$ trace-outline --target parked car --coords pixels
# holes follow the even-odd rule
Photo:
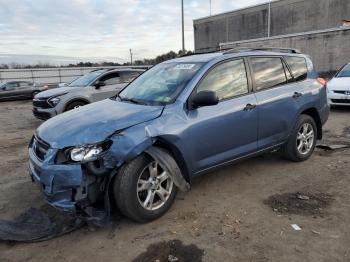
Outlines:
[[[31,99],[37,94],[42,91],[47,90],[47,87],[39,86],[29,81],[8,81],[0,83],[0,101],[18,100],[23,99]]]
[[[61,87],[43,92],[33,98],[33,112],[34,116],[40,119],[45,120],[64,112],[98,101],[114,96],[124,87],[137,76],[144,72],[144,70],[138,69],[98,69],[100,70],[95,70],[75,80],[65,87]]]
[[[133,81],[115,97],[76,109],[48,120],[39,127],[29,145],[29,168],[32,179],[38,183],[47,201],[55,207],[67,211],[85,210],[108,196],[113,196],[113,200],[122,213],[136,221],[143,222],[157,218],[166,212],[173,203],[178,189],[187,190],[194,177],[228,164],[269,151],[280,149],[284,156],[293,161],[306,161],[313,152],[317,140],[322,138],[322,127],[329,115],[326,92],[325,81],[317,78],[310,58],[295,51],[274,52],[260,50],[232,51],[188,56],[164,62],[153,67]]]
[[[345,65],[344,65],[327,84],[328,92],[328,100],[330,105],[334,106],[339,105],[346,106],[350,106],[350,63],[349,63]]]

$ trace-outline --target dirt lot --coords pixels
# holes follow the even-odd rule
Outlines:
[[[350,261],[350,148],[329,152],[317,148],[310,160],[302,163],[292,163],[282,159],[276,154],[269,154],[242,162],[233,166],[216,171],[197,179],[189,193],[180,193],[170,211],[160,219],[148,224],[137,224],[127,219],[116,221],[111,226],[93,231],[84,228],[59,238],[45,242],[28,244],[0,243],[0,261],[134,261],[316,261]],[[31,182],[26,171],[27,154],[26,147],[36,127],[42,123],[31,116],[31,102],[7,102],[0,105],[0,219],[10,219],[32,206],[37,207],[45,205],[37,188]],[[323,136],[327,142],[350,144],[350,109],[340,108],[332,111]],[[295,231],[290,224],[298,224],[301,231]]]

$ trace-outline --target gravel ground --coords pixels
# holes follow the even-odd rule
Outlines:
[[[100,261],[278,261],[350,261],[350,175],[350,149],[327,151],[317,149],[308,161],[301,163],[293,163],[285,160],[275,153],[268,154],[241,162],[230,167],[220,169],[195,180],[192,189],[189,193],[179,193],[175,202],[169,212],[161,218],[148,224],[137,224],[127,219],[116,220],[112,225],[94,231],[84,228],[64,236],[49,241],[29,244],[19,244],[0,242],[0,261]],[[31,115],[31,104],[28,100],[19,102],[2,102],[0,106],[0,219],[10,219],[31,207],[41,207],[45,204],[37,188],[30,180],[26,172],[27,158],[27,145],[35,129],[41,123]],[[332,110],[330,118],[325,127],[324,142],[350,144],[350,108],[338,108]],[[321,203],[314,207],[299,201],[316,201],[316,196],[327,196],[327,204]],[[313,212],[295,212],[295,208],[311,206]],[[290,224],[296,224],[302,229],[297,231],[292,228]],[[289,201],[294,196],[298,197],[298,201]]]

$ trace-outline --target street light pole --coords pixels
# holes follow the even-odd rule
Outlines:
[[[133,65],[133,60],[132,49],[130,49],[130,64]]]
[[[184,55],[185,51],[185,41],[184,36],[185,38],[184,33],[184,4],[183,0],[181,0],[181,4],[182,16],[182,51]]]

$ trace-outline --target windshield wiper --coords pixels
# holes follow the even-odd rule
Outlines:
[[[141,102],[137,100],[132,98],[122,97],[121,97],[118,93],[117,98],[118,96],[121,101],[125,101],[130,102],[136,104],[142,104]]]

